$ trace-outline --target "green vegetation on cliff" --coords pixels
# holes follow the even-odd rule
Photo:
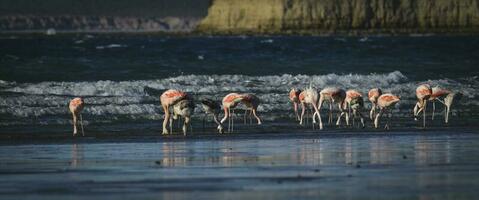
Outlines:
[[[268,33],[295,33],[312,34],[335,33],[339,32],[352,34],[357,33],[425,33],[436,32],[459,33],[479,33],[479,0],[213,0],[207,15],[196,29],[202,33],[236,34],[251,33],[255,34]]]

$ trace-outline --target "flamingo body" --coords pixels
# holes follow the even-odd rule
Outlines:
[[[312,105],[314,109],[313,120],[313,124],[316,123],[316,118],[315,118],[317,115],[320,122],[319,126],[320,130],[323,129],[321,117],[319,111],[317,104],[319,100],[319,95],[316,89],[315,89],[311,87],[307,89],[306,89],[299,94],[299,99],[301,106],[302,110],[300,118],[300,125],[304,124],[303,123],[303,119],[305,112],[307,103]]]
[[[177,103],[182,100],[186,99],[190,99],[189,95],[186,93],[178,90],[170,89],[166,91],[160,96],[160,102],[164,111],[165,115],[165,117],[163,123],[163,129],[162,134],[167,134],[169,133],[167,127],[168,120],[170,119],[170,113],[169,108]],[[171,130],[171,125],[170,128]]]
[[[73,135],[76,135],[77,133],[77,123],[79,117],[82,125],[82,135],[84,135],[83,128],[83,123],[80,114],[84,107],[84,102],[82,98],[78,97],[73,99],[69,102],[69,109],[72,114],[73,118],[73,129],[74,127]]]
[[[297,121],[298,120],[300,120],[300,116],[298,112],[298,106],[300,103],[300,101],[299,96],[302,91],[299,89],[292,88],[289,93],[289,98],[290,100],[293,104],[294,113],[295,113]]]
[[[383,94],[377,98],[377,104],[380,110],[378,114],[376,116],[374,122],[375,128],[378,128],[379,124],[379,120],[383,113],[384,113],[392,107],[394,107],[400,100],[400,98],[399,97],[389,93],[385,94]],[[386,129],[389,129],[389,120],[392,115],[392,111],[385,126]]]
[[[432,94],[429,100],[431,100],[433,104],[432,120],[434,120],[435,110],[435,101],[439,101],[441,103],[445,106],[445,123],[449,123],[449,116],[451,107],[453,103],[454,102],[459,100],[462,98],[462,94],[460,93],[453,92],[449,90],[444,89],[437,86],[432,88]]]
[[[262,124],[261,123],[261,120],[257,114],[257,109],[260,103],[260,99],[256,96],[252,94],[246,94],[230,93],[225,96],[222,101],[223,107],[223,108],[225,115],[221,121],[220,120],[221,125],[223,123],[228,119],[230,119],[229,123],[229,127],[233,127],[233,122],[230,118],[231,113],[231,109],[233,109],[240,103],[244,104],[247,108],[251,110],[252,113],[257,120],[258,125]],[[234,129],[230,128],[230,132]]]
[[[432,90],[430,86],[431,85],[425,84],[421,84],[423,85],[419,85],[416,90],[416,96],[418,101],[415,106],[413,110],[414,112],[414,119],[417,120],[417,115],[418,117],[419,113],[423,112],[423,127],[427,126],[426,125],[426,113],[425,111],[427,106],[427,102],[430,98],[432,95]]]
[[[347,107],[348,105],[348,110],[352,110],[353,120],[353,126],[354,124],[354,118],[359,117],[361,121],[362,127],[364,127],[364,119],[362,115],[361,110],[364,106],[364,102],[362,94],[356,90],[351,89],[346,91],[346,96],[345,100]]]
[[[160,97],[161,104],[164,106],[170,106],[176,104],[176,102],[177,102],[188,97],[187,93],[177,90],[170,89],[166,91],[165,91]]]
[[[379,88],[374,88],[370,90],[369,89],[368,95],[368,99],[371,103],[370,118],[372,121],[374,118],[375,113],[376,115],[377,103],[378,97],[382,95],[382,90]]]
[[[191,119],[191,117],[194,113],[195,105],[192,98],[184,98],[184,99],[177,101],[173,106],[173,119],[171,119],[170,124],[170,128],[172,125],[172,120],[174,119],[178,119],[178,115],[184,118],[184,121],[182,129],[184,135],[186,136]]]
[[[320,98],[318,107],[320,112],[323,102],[327,101],[330,103],[329,114],[329,123],[332,123],[332,114],[333,104],[337,104],[339,108],[340,112],[336,125],[340,125],[341,116],[346,115],[346,122],[348,126],[349,124],[349,120],[348,122],[349,117],[347,112],[344,111],[343,105],[346,97],[346,93],[343,89],[331,87],[329,87],[320,91]]]

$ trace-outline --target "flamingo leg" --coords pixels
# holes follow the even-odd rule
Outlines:
[[[261,125],[262,124],[261,120],[257,114],[256,109],[257,111],[257,108],[253,108],[252,111],[253,114],[256,119],[257,119],[258,125]]]
[[[222,124],[218,121],[218,117],[216,113],[214,113],[213,116],[214,122],[218,125],[217,128],[217,129],[221,135],[223,133],[223,129]]]
[[[293,107],[296,119],[297,120],[301,119],[299,117],[298,109],[298,106],[296,102],[293,102]]]
[[[184,136],[188,135],[187,134],[187,127],[189,126],[190,122],[190,117],[185,117],[182,129],[183,131]]]
[[[323,129],[323,125],[322,120],[320,115],[320,111],[317,105],[313,103],[314,104],[312,104],[315,111],[314,115],[313,113],[313,118],[314,120],[314,116],[317,115],[319,122],[319,127],[321,131]],[[313,125],[314,127],[314,124]]]
[[[312,123],[314,124],[318,123],[316,119],[316,112],[314,107],[313,104],[312,104],[310,108]]]
[[[448,105],[447,104],[446,109],[445,122],[446,124],[450,121],[449,120],[450,106]]]
[[[434,120],[435,114],[435,102],[433,99],[432,104],[433,109],[432,114],[432,120]]]
[[[306,107],[305,109],[305,104],[303,101],[301,104],[301,110],[302,108],[300,119],[300,123],[298,124],[302,125],[303,123],[303,117],[305,113]]]
[[[163,129],[162,134],[168,134],[168,131],[166,127],[167,127],[168,121],[170,117],[169,109],[168,106],[163,106],[164,112],[165,114],[163,124]]]
[[[350,112],[346,112],[344,108],[343,110],[342,104],[343,106],[344,102],[342,102],[338,105],[340,112],[345,113],[346,117],[345,115],[346,124],[347,126],[351,125],[349,123],[350,116],[351,114]]]
[[[316,112],[313,111],[314,103],[313,106],[308,106],[308,113],[306,113],[306,116],[309,116],[309,112],[311,112],[311,121],[314,123],[311,123],[313,129],[314,131],[314,126],[316,123],[316,119],[314,118],[316,113]],[[306,123],[307,126],[310,123]],[[307,117],[306,119],[308,119]],[[308,122],[307,120],[306,122]]]
[[[373,102],[372,105],[370,112],[370,116],[369,114],[371,120],[375,119],[374,118],[375,110],[376,110],[376,106]]]
[[[79,114],[80,118],[80,123],[82,132],[82,136],[85,136],[84,131],[83,123],[82,116],[83,115]]]
[[[316,118],[317,113],[315,108],[314,107],[314,103],[310,104],[313,106],[311,108],[310,106],[311,112],[311,119],[313,120],[311,120],[313,123],[313,125],[317,123],[315,122],[317,122],[315,116]]]
[[[250,110],[249,115],[249,123],[250,125],[253,124],[253,110]]]
[[[374,123],[375,128],[378,128],[379,122],[379,120],[382,115],[384,111],[384,109],[380,109],[378,113],[377,113],[375,118]]]
[[[365,128],[364,118],[360,110],[353,110],[353,114],[354,116],[358,115],[360,119],[362,127],[363,128]]]
[[[414,117],[416,122],[418,120],[417,116],[424,110],[424,106],[422,107],[421,107],[419,102],[415,105],[414,110]]]
[[[436,100],[445,105],[447,104],[442,100],[438,98]]]
[[[173,119],[171,116],[169,119],[169,126],[170,132],[168,133],[173,134],[172,128],[173,124]]]
[[[75,114],[76,113],[72,113],[73,119],[73,135],[74,137],[77,133],[77,118]]]
[[[427,100],[424,100],[423,113],[423,126],[425,129],[426,125],[426,114]]]
[[[332,115],[333,115],[332,111],[333,107],[333,102],[331,101],[329,101],[329,116],[328,123],[331,124],[332,124],[333,119]]]
[[[338,114],[338,118],[336,124],[338,126],[340,126],[340,122],[342,117],[345,113],[344,112],[340,112],[340,114]]]
[[[351,116],[352,118],[352,126],[354,126],[354,117],[352,115],[351,111],[351,107],[350,103],[347,103],[348,113],[347,117],[346,115],[347,121],[348,121]]]

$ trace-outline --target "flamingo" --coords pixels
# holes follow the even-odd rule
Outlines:
[[[228,132],[232,132],[234,128],[234,122],[232,118],[231,120],[232,115],[231,114],[231,109],[233,109],[233,115],[234,113],[234,109],[239,103],[243,103],[246,107],[252,111],[252,113],[257,120],[258,125],[262,124],[261,123],[261,119],[258,117],[257,113],[257,109],[260,103],[260,101],[258,97],[252,94],[246,94],[230,93],[223,98],[222,102],[225,115],[224,117],[220,122],[221,124],[228,119],[229,119],[228,124]]]
[[[443,89],[437,86],[432,88],[432,94],[429,100],[431,100],[433,104],[432,120],[434,120],[435,112],[435,101],[439,101],[441,103],[445,106],[445,123],[448,123],[450,109],[452,105],[455,100],[453,99],[459,100],[462,98],[462,94],[460,93],[453,92],[449,90]]]
[[[299,96],[302,91],[299,89],[292,88],[289,93],[289,98],[290,100],[293,104],[294,111],[296,116],[296,120],[300,120],[300,116],[298,112],[298,104],[300,104],[299,97]]]
[[[80,97],[79,97],[72,99],[69,103],[69,109],[72,114],[73,118],[73,126],[74,132],[73,130],[73,135],[74,137],[77,133],[77,118],[80,118],[80,122],[82,130],[82,135],[84,136],[83,122],[81,112],[83,110],[84,106],[84,102],[82,98]]]
[[[385,94],[381,94],[383,95],[379,96],[376,103],[380,110],[379,111],[375,118],[374,123],[375,128],[378,128],[379,123],[379,119],[382,115],[384,113],[391,109],[389,109],[389,108],[394,107],[400,100],[400,98],[399,97],[389,93]],[[392,116],[392,110],[391,110],[387,122],[385,126],[385,129],[389,129],[389,123],[390,119]]]
[[[351,89],[346,91],[346,99],[345,97],[346,106],[348,107],[348,111],[349,113],[352,109],[353,121],[353,127],[354,125],[354,119],[358,117],[360,118],[363,129],[365,127],[364,123],[364,119],[362,115],[361,111],[364,107],[364,102],[362,94],[355,90]],[[351,116],[351,113],[348,114]]]
[[[346,92],[342,89],[329,87],[320,91],[320,96],[319,105],[318,107],[320,112],[322,105],[325,101],[328,101],[330,106],[329,111],[329,123],[332,123],[332,114],[333,104],[337,104],[340,110],[340,115],[339,113],[338,119],[336,123],[339,127],[341,118],[345,113],[346,115],[346,122],[348,126],[349,124],[349,117],[347,111],[346,113],[344,108],[343,110],[343,106],[346,96]]]
[[[184,135],[186,136],[188,127],[190,124],[192,114],[194,113],[195,105],[192,98],[186,98],[179,101],[173,105],[173,117],[170,121],[170,127],[172,127],[173,120],[177,120],[179,116],[183,117],[184,121],[182,129]]]
[[[218,116],[221,111],[221,105],[217,102],[213,100],[206,98],[201,101],[201,103],[203,108],[205,112],[205,116],[209,114],[213,115],[214,122],[219,126],[217,128],[220,134],[224,132],[223,129],[222,124],[219,122],[218,117]],[[204,124],[204,120],[205,118],[203,120],[203,126]]]
[[[163,123],[163,129],[162,134],[167,134],[169,133],[166,127],[167,127],[168,120],[170,119],[170,113],[169,108],[174,105],[180,101],[184,99],[190,99],[189,95],[187,93],[177,90],[170,89],[166,91],[160,96],[160,101],[165,114],[165,117]],[[170,127],[170,131],[172,129],[171,125]]]
[[[432,94],[432,90],[430,86],[431,85],[425,84],[421,84],[423,85],[419,85],[416,90],[416,96],[418,100],[418,101],[415,105],[413,110],[414,114],[414,118],[417,122],[417,117],[421,111],[422,113],[423,111],[423,127],[427,126],[426,125],[426,112],[427,102],[429,98],[430,98]]]
[[[381,97],[382,93],[382,92],[380,88],[374,88],[370,90],[369,90],[368,94],[368,98],[372,105],[371,106],[370,115],[370,119],[373,120],[376,113],[377,105],[377,101],[380,95]]]
[[[319,95],[316,89],[315,89],[310,86],[309,88],[303,91],[299,94],[299,98],[298,98],[301,105],[302,110],[300,118],[300,125],[304,124],[303,123],[303,119],[305,112],[306,108],[306,104],[310,104],[312,105],[314,109],[313,120],[313,127],[316,122],[315,117],[317,114],[319,121],[319,127],[321,131],[323,128],[321,117],[317,105],[319,99]]]

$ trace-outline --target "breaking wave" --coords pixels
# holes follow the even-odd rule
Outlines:
[[[162,118],[162,113],[159,103],[159,96],[164,90],[172,88],[182,90],[191,93],[197,99],[208,97],[219,101],[225,95],[230,92],[255,93],[262,101],[258,111],[268,120],[291,116],[291,105],[287,97],[287,93],[292,87],[305,88],[311,85],[318,89],[331,86],[347,89],[357,89],[365,95],[370,88],[377,87],[381,88],[385,91],[401,96],[401,101],[396,112],[405,116],[410,115],[410,111],[415,100],[414,91],[418,84],[423,82],[462,92],[469,101],[464,101],[464,110],[468,110],[479,105],[479,98],[477,94],[479,90],[479,81],[477,77],[466,78],[458,80],[444,79],[417,81],[409,81],[407,77],[397,70],[391,73],[366,75],[352,74],[341,75],[337,74],[317,75],[292,75],[288,74],[267,76],[224,75],[187,75],[156,80],[118,81],[66,82],[17,83],[0,80],[0,115],[3,119],[0,122],[2,126],[25,124],[70,124],[70,116],[67,106],[69,100],[76,96],[83,96],[87,105],[83,113],[86,120],[95,118],[95,123],[112,123],[124,120],[157,120]],[[195,110],[196,114],[203,113],[199,104]]]

